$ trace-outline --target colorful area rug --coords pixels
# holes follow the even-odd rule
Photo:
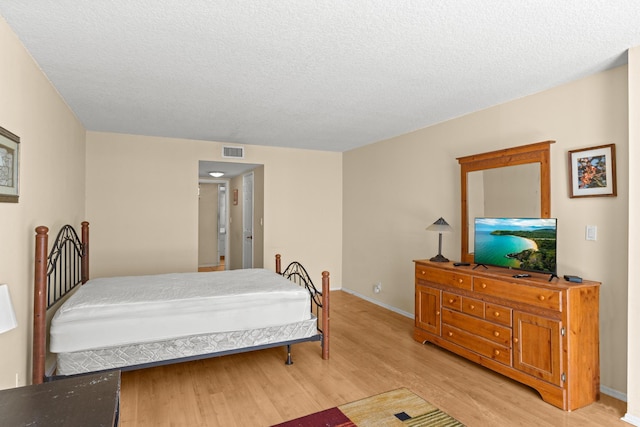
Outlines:
[[[401,388],[312,414],[277,425],[272,427],[365,427],[369,426],[384,427],[390,426],[423,427],[465,427],[462,423],[440,410],[405,388]]]

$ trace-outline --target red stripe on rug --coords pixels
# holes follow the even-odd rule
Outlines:
[[[279,424],[272,426],[273,427],[357,427],[353,422],[336,407],[325,410]]]

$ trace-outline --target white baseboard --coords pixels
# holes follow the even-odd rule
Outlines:
[[[627,396],[626,394],[616,390],[610,388],[605,386],[600,386],[600,390],[602,393],[615,398],[622,401],[627,402]]]
[[[412,319],[414,318],[414,314],[401,310],[397,308],[381,302],[377,300],[354,291],[343,286],[341,290],[377,305]],[[601,393],[602,393],[622,401],[627,402],[627,395],[621,392],[602,385],[600,388]],[[632,424],[640,427],[640,424],[638,419],[628,414],[626,414],[623,420]],[[630,417],[630,419],[635,421],[628,421],[627,417]]]
[[[632,425],[636,426],[640,426],[640,417],[635,416],[627,413],[624,417],[621,418],[621,420],[626,422]]]
[[[404,316],[412,319],[414,318],[414,314],[404,311],[392,306],[386,304],[367,296],[361,294],[355,291],[348,289],[343,286],[341,290],[345,292],[349,293],[358,297],[372,303],[385,308],[391,311],[395,312]]]

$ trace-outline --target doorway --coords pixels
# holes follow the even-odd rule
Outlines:
[[[199,170],[198,257],[199,269],[209,268],[214,271],[208,264],[217,264],[218,269],[237,269],[253,267],[258,268],[263,267],[264,217],[264,165],[225,162],[199,161]],[[213,184],[218,185],[216,189],[217,199],[215,203],[203,203],[202,197],[211,189],[203,186]],[[215,227],[209,225],[209,232],[201,233],[201,223],[215,222]],[[212,171],[225,173],[222,177],[213,178],[208,174]],[[218,257],[210,254],[215,246]],[[245,183],[246,175],[250,175],[249,182]],[[217,258],[217,262],[210,261]]]
[[[227,192],[228,182],[199,182],[199,195],[198,238],[198,271],[218,271],[226,269],[227,250],[228,244],[227,240],[228,204]]]

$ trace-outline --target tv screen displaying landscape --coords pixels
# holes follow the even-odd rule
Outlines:
[[[556,274],[556,248],[557,220],[550,218],[475,218],[475,229],[474,260],[476,264],[490,265],[543,273]]]

